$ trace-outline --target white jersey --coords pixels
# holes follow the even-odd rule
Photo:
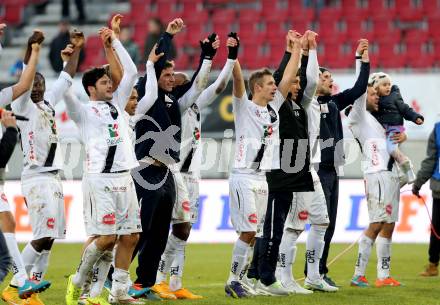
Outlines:
[[[63,168],[63,159],[61,153],[60,141],[55,120],[55,113],[54,106],[61,100],[64,93],[72,84],[72,79],[70,75],[63,71],[53,85],[50,91],[45,92],[43,101],[35,103],[30,99],[30,90],[12,103],[11,107],[14,113],[27,117],[30,121],[17,121],[17,125],[20,131],[22,148],[24,156],[23,163],[24,161],[22,176],[26,176],[49,171],[60,170]]]
[[[130,127],[124,117],[124,110],[132,91],[137,75],[137,70],[129,55],[123,47],[119,40],[115,39],[112,44],[124,68],[124,74],[116,92],[114,92],[112,101],[91,101],[86,104],[79,102],[69,89],[66,95],[66,107],[69,115],[79,128],[81,141],[85,147],[86,154],[85,167],[85,173],[91,174],[102,173],[108,173],[126,171],[136,167],[139,165],[136,159],[132,142],[130,138]]]
[[[382,125],[377,120],[366,108],[367,100],[367,93],[364,93],[360,98],[355,101],[348,117],[348,126],[354,137],[358,142],[362,150],[363,158],[361,166],[364,173],[365,174],[375,173],[388,170],[388,164],[390,160],[390,156],[387,150],[386,137],[386,132]],[[361,62],[356,60],[356,70],[358,76],[359,75]]]
[[[304,95],[302,102],[307,114],[309,139],[311,164],[316,164],[321,162],[321,152],[319,139],[320,133],[321,107],[315,95],[319,77],[319,68],[316,50],[309,50],[309,58],[307,66],[307,87],[305,88]]]
[[[128,124],[129,129],[128,130],[129,135],[130,139],[134,146],[134,144],[136,139],[135,136],[135,132],[134,130],[136,122],[135,120],[135,116],[130,116],[125,110],[123,114],[126,124]]]
[[[201,151],[201,113],[205,107],[211,104],[220,93],[226,88],[226,84],[229,82],[235,62],[235,60],[228,59],[224,67],[215,82],[203,91],[194,103],[188,108],[182,111],[182,125],[180,155],[180,161],[177,166],[178,169],[183,172],[189,172],[196,177],[200,177],[200,167],[202,158]]]
[[[260,106],[248,99],[245,91],[241,98],[233,97],[233,108],[236,138],[235,145],[235,156],[233,168],[235,172],[249,173],[280,168],[279,147],[279,118],[278,111],[285,99],[281,93],[277,89],[274,99],[269,103],[267,107]]]
[[[12,85],[11,87],[7,87],[1,90],[0,93],[0,108],[2,108],[11,103],[12,101],[13,94]]]
[[[348,117],[349,119],[349,128],[360,145],[363,154],[362,169],[365,174],[375,173],[388,170],[388,163],[390,159],[390,156],[387,150],[385,131],[383,127],[371,113],[366,110],[366,94],[365,94],[356,100]]]

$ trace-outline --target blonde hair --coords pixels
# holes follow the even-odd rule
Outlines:
[[[383,72],[376,72],[378,73],[374,73],[369,76],[368,85],[373,87],[376,88],[383,82],[385,81],[389,81],[391,84],[391,79],[389,75]]]

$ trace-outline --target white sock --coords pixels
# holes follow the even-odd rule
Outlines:
[[[156,283],[166,282],[167,280],[167,276],[170,271],[171,266],[175,258],[176,254],[176,250],[178,246],[178,241],[179,239],[172,234],[168,237],[167,245],[161,257],[158,268],[156,278]]]
[[[354,276],[365,276],[365,272],[369,259],[371,252],[372,247],[374,243],[374,240],[364,235],[363,234],[359,241],[358,245],[359,247],[358,252],[358,256],[357,261],[355,267],[355,271]]]
[[[250,245],[239,239],[238,239],[235,244],[233,250],[231,266],[230,273],[227,283],[229,284],[233,281],[239,281],[240,273],[241,275],[242,271],[246,264],[247,258],[247,253],[250,249]]]
[[[102,255],[103,255],[104,251],[99,250],[96,245],[96,241],[94,241],[88,245],[84,251],[80,264],[72,280],[73,284],[77,287],[82,287],[94,265]]]
[[[98,259],[93,268],[93,277],[92,284],[90,290],[90,297],[95,298],[93,297],[98,297],[101,293],[108,275],[110,267],[113,261],[113,252],[108,250]]]
[[[114,270],[113,277],[111,293],[111,295],[115,297],[119,297],[127,295],[129,287],[128,284],[129,276],[129,272],[126,270],[115,268]]]
[[[177,241],[177,246],[175,250],[175,256],[170,269],[170,279],[169,286],[171,291],[176,291],[182,288],[182,280],[185,258],[185,249],[187,242],[183,240],[175,238],[179,241]]]
[[[390,275],[390,270],[391,248],[391,239],[386,238],[379,236],[376,239],[377,262],[377,276],[379,279],[383,279],[389,277]]]
[[[307,272],[307,278],[312,281],[320,280],[319,267],[320,255],[321,257],[324,245],[324,237],[327,227],[324,226],[312,225],[306,242],[306,250]]]
[[[35,263],[30,273],[30,278],[39,281],[43,280],[48,268],[50,255],[51,251],[49,250],[43,250],[40,254],[39,258]]]
[[[296,244],[298,238],[301,232],[292,230],[284,230],[282,238],[279,249],[278,262],[277,261],[276,276],[277,280],[279,280],[283,283],[286,284],[293,281],[294,279],[292,272],[292,266],[295,260],[296,256],[297,249]]]
[[[13,279],[11,281],[11,285],[19,287],[23,286],[25,282],[28,278],[24,263],[16,241],[14,233],[4,232],[3,234],[5,238],[9,253],[12,258],[12,271],[14,275]]]
[[[243,268],[241,273],[239,276],[239,280],[242,280],[245,275],[247,275],[248,270],[250,265],[252,261],[254,250],[255,244],[254,246],[250,246],[247,252],[246,262],[244,267]]]
[[[39,260],[41,253],[37,252],[31,244],[32,243],[28,243],[22,251],[22,256],[25,268],[26,271],[30,278],[32,278],[32,274],[31,271],[38,260]]]

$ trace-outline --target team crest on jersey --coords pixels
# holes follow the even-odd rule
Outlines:
[[[259,119],[261,117],[261,113],[260,113],[259,109],[256,109],[255,114]]]
[[[8,203],[8,201],[6,196],[3,192],[0,196],[0,197],[4,202]]]
[[[254,213],[248,216],[248,218],[249,222],[255,224],[257,223],[258,219],[256,214]]]
[[[49,218],[46,223],[47,227],[50,229],[54,229],[55,221],[55,219],[53,218]]]

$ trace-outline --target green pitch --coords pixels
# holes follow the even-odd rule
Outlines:
[[[286,297],[260,297],[244,300],[229,299],[224,296],[223,285],[227,278],[232,248],[231,244],[198,244],[188,246],[184,282],[185,286],[195,292],[204,296],[205,300],[193,301],[178,301],[160,302],[164,305],[180,303],[185,304],[216,304],[232,304],[245,305],[268,304],[275,301],[276,305],[291,304],[299,305],[304,304],[310,305],[323,304],[327,305],[356,304],[364,305],[368,304],[393,305],[440,304],[440,294],[439,290],[440,278],[422,278],[417,275],[423,268],[427,261],[427,245],[402,244],[393,245],[392,254],[392,275],[398,280],[404,283],[405,287],[387,288],[353,288],[348,285],[352,275],[357,252],[357,245],[333,264],[330,268],[330,275],[341,287],[339,292],[333,294],[315,293],[309,296],[302,296],[294,295]],[[56,244],[52,253],[49,271],[46,279],[52,282],[52,287],[40,295],[46,305],[64,305],[64,298],[66,282],[65,276],[74,272],[79,260],[81,246],[76,244]],[[298,257],[294,272],[296,278],[302,278],[304,244],[300,244],[298,251]],[[374,284],[376,272],[376,254],[373,248],[370,264],[367,269],[367,279]],[[330,260],[346,248],[345,244],[336,244],[331,247]],[[4,283],[0,289],[4,289]]]

